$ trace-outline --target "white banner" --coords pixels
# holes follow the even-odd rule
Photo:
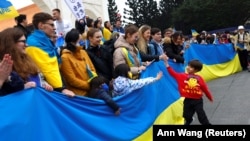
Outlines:
[[[76,19],[80,20],[78,19],[83,19],[85,16],[85,12],[84,7],[82,1],[83,0],[64,0],[67,5],[70,9],[76,18]]]

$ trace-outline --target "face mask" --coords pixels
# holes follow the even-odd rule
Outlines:
[[[109,86],[105,83],[101,85],[101,88],[107,91],[109,90]]]
[[[132,72],[128,72],[128,76],[131,80],[133,77],[133,76]]]

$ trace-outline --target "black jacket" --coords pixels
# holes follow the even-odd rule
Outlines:
[[[140,51],[140,54],[142,62],[149,61],[155,60],[153,61],[159,61],[159,55],[152,55],[146,54]]]
[[[0,96],[2,96],[12,93],[19,91],[24,89],[24,82],[18,74],[14,72],[13,71],[10,75],[10,80],[5,82],[4,83],[1,88],[0,91]]]
[[[98,47],[96,47],[90,46],[87,50],[87,52],[96,70],[98,75],[102,75],[104,77],[109,81],[112,80],[114,72],[113,65],[113,56],[111,52],[103,46],[102,45]],[[107,84],[109,84],[108,82]]]
[[[166,51],[166,55],[171,59],[175,59],[176,61],[176,63],[184,63],[184,59],[183,54],[180,54],[180,53],[182,50],[182,46],[180,45],[175,45],[172,40],[171,43],[164,43],[163,45],[163,49],[165,53]]]
[[[112,98],[109,94],[108,92],[103,89],[99,88],[101,89],[95,89],[91,91],[90,90],[89,97],[94,98],[100,99],[104,100],[107,105],[112,108],[115,113],[119,108],[119,106],[114,102]]]
[[[27,38],[31,33],[31,31],[27,28],[23,26],[20,24],[17,25],[13,27],[16,28],[18,28],[22,30],[26,38],[27,40]]]

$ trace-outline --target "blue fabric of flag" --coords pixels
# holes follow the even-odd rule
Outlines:
[[[12,3],[6,0],[0,0],[0,20],[3,20],[13,18],[19,15],[18,12],[12,4]]]
[[[163,71],[164,76],[161,80],[133,92],[129,94],[114,98],[118,105],[122,108],[120,116],[115,116],[112,110],[101,100],[78,96],[74,98],[70,98],[60,93],[54,92],[49,92],[41,88],[34,88],[25,90],[2,97],[0,97],[0,112],[1,116],[0,129],[1,135],[0,140],[13,141],[19,140],[26,141],[52,141],[56,140],[61,141],[66,140],[79,141],[86,140],[97,141],[101,140],[116,141],[129,141],[135,139],[149,129],[161,112],[180,97],[177,91],[175,82],[172,81],[172,79],[167,72],[163,62],[153,62],[146,71],[142,73],[142,77],[154,76],[155,77],[159,69]]]
[[[191,44],[191,46],[186,50],[184,55],[185,61],[187,64],[190,60],[194,59],[198,59],[203,63],[207,65],[211,65],[224,63],[229,61],[233,59],[234,58],[236,53],[234,49],[232,44],[212,44],[208,45],[196,44]]]
[[[25,90],[5,96],[0,97],[0,127],[0,141],[55,141],[80,141],[84,140],[95,141],[128,141],[140,139],[153,125],[164,112],[174,103],[181,98],[177,88],[177,84],[173,77],[171,77],[167,71],[163,61],[153,62],[146,70],[141,73],[141,78],[150,77],[155,77],[159,71],[163,71],[163,78],[156,82],[146,86],[131,93],[114,98],[114,101],[122,108],[121,115],[115,116],[113,111],[102,100],[79,96],[71,98],[57,92],[49,92],[41,88],[33,88]],[[221,63],[226,62],[223,64],[230,62],[239,66],[239,62],[234,63],[238,56],[230,49],[231,45],[211,46],[200,46],[192,45],[186,52],[185,59],[188,60],[196,58],[205,62],[205,70],[209,70],[214,75],[213,79],[220,76],[214,74],[228,70],[228,66],[224,65],[227,69],[222,68],[215,71],[211,71],[210,67],[214,68]],[[169,65],[181,73],[184,69],[182,64],[177,64],[169,60]],[[171,112],[180,111],[182,107],[179,105],[179,109],[175,109]],[[207,73],[200,74],[205,78],[209,71],[204,71]],[[228,74],[235,73],[238,68]],[[173,118],[166,115],[167,118]],[[149,137],[148,140],[153,139]],[[161,119],[163,122],[165,119]]]

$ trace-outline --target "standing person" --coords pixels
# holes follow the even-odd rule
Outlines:
[[[138,79],[141,72],[147,68],[142,64],[141,56],[139,52],[139,51],[135,45],[138,39],[138,27],[135,27],[137,26],[131,24],[126,27],[125,35],[120,35],[119,37],[114,44],[115,50],[113,54],[113,64],[115,69],[119,64],[128,64],[133,75],[133,79]]]
[[[182,63],[182,64],[184,63],[184,59],[183,54],[184,54],[183,45],[183,34],[180,32],[178,31],[174,33],[173,34],[171,37],[171,41],[169,42],[164,41],[163,45],[163,49],[166,54],[169,58],[169,59],[173,59],[174,62],[178,63]]]
[[[152,38],[150,42],[149,43],[149,53],[152,55],[163,55],[164,53],[163,49],[162,42],[161,30],[158,28],[151,28],[151,36]]]
[[[58,37],[62,36],[64,37],[68,31],[69,31],[73,28],[70,22],[64,19],[62,19],[61,14],[61,13],[60,9],[56,8],[52,10],[52,12],[55,28],[57,30],[55,30]]]
[[[121,20],[116,20],[115,25],[113,28],[113,32],[117,32],[123,34],[125,33],[125,31],[123,27],[122,28],[122,24]]]
[[[213,101],[213,97],[211,93],[208,88],[207,84],[206,83],[202,77],[196,74],[198,72],[202,70],[202,66],[203,64],[198,60],[191,60],[188,64],[186,71],[188,73],[178,73],[176,72],[169,66],[168,61],[165,61],[165,64],[170,75],[175,78],[178,84],[178,88],[180,93],[182,97],[185,97],[184,102],[184,107],[183,116],[185,119],[185,125],[190,125],[193,120],[193,116],[196,111],[198,118],[199,122],[203,125],[208,125],[212,124],[209,121],[203,108],[203,94],[204,92],[206,96],[212,103]]]
[[[165,38],[166,37],[171,38],[171,36],[174,32],[173,28],[168,28],[164,30],[163,33],[163,37]]]
[[[81,36],[77,29],[73,29],[67,33],[65,37],[66,46],[62,48],[61,55],[62,61],[60,70],[65,81],[65,84],[66,88],[72,91],[76,94],[78,95],[85,96],[89,90],[89,82],[92,78],[92,77],[96,76],[96,71],[94,66],[91,61],[87,53],[79,44],[81,37]],[[95,75],[91,76],[88,76],[90,72],[95,74]]]
[[[85,32],[85,28],[87,24],[85,18],[81,18],[83,19],[75,20],[75,28],[81,33],[79,34],[83,34]]]
[[[85,43],[83,44],[85,44],[84,47],[86,50],[90,45],[89,44],[89,40],[87,38],[87,34],[90,29],[94,28],[94,20],[92,18],[88,18],[86,19],[87,29],[86,27],[85,31],[82,35],[82,39],[83,39]]]
[[[174,32],[173,28],[170,27],[170,28],[165,29],[163,32],[163,40],[162,38],[163,43],[167,43],[171,42],[171,36],[172,36]]]
[[[51,40],[55,33],[55,27],[53,22],[53,18],[50,14],[42,12],[38,13],[37,13],[33,16],[33,20],[32,22],[35,28],[34,32],[28,37],[27,44],[29,45],[26,49],[27,54],[30,56],[43,74],[47,82],[53,87],[55,91],[61,92],[66,95],[70,96],[74,96],[75,94],[71,91],[65,88],[62,79],[59,68],[59,65],[61,62],[59,54],[57,53],[57,49]]]
[[[103,30],[103,26],[102,25],[103,21],[101,17],[97,17],[96,21],[97,20],[100,21],[100,26],[101,32]]]
[[[98,77],[93,78],[90,83],[90,91],[88,95],[90,96],[88,97],[100,99],[104,100],[107,105],[111,108],[112,108],[115,114],[115,115],[119,115],[121,110],[121,109],[117,103],[115,103],[109,93],[109,87],[105,82],[105,78],[101,76],[96,76]]]
[[[138,33],[139,37],[137,42],[136,45],[140,51],[144,53],[145,54],[150,54],[149,46],[149,42],[151,37],[151,27],[148,25],[143,25],[139,28]]]
[[[109,21],[105,21],[104,24],[103,31],[102,29],[104,41],[107,41],[111,39],[111,37],[112,33],[110,29],[111,27],[111,25]]]
[[[115,69],[115,78],[113,84],[113,96],[125,95],[126,94],[131,93],[131,92],[141,88],[144,86],[148,85],[157,81],[161,79],[163,75],[161,71],[159,73],[158,72],[156,77],[151,77],[134,80],[132,78],[132,74],[128,65],[129,64],[119,64]]]
[[[238,32],[235,36],[234,41],[235,50],[236,50],[239,56],[240,63],[243,70],[247,70],[249,65],[248,58],[248,52],[250,51],[250,47],[249,42],[250,42],[250,38],[249,34],[245,32],[245,30],[244,26],[240,25],[239,27],[238,25]],[[250,72],[250,68],[249,66],[249,70]]]
[[[89,48],[87,48],[87,52],[96,70],[97,74],[102,76],[106,78],[107,80],[106,82],[107,84],[112,80],[113,76],[113,70],[114,72],[113,65],[113,60],[111,52],[106,48],[104,47],[106,46],[101,45],[102,34],[100,30],[96,28],[93,28],[89,30],[87,34],[87,40],[89,40],[89,44],[90,44]]]
[[[125,35],[120,35],[118,39],[116,40],[114,45],[115,49],[113,56],[114,68],[120,64],[128,64],[131,69],[131,71],[133,75],[133,79],[137,79],[142,71],[146,69],[146,65],[147,67],[153,60],[158,61],[161,59],[161,58],[160,56],[154,55],[156,56],[149,55],[141,51],[137,48],[136,44],[138,40],[138,27],[132,24],[130,25],[128,25],[125,30]],[[166,58],[166,54],[165,56],[164,54],[165,57],[161,57],[164,58]]]
[[[103,36],[103,28],[101,24],[102,24],[102,21],[97,19],[98,20],[94,21],[94,28],[99,29],[101,31],[102,35],[101,45],[102,44],[103,44],[104,41],[105,43],[105,40]]]
[[[26,38],[28,37],[29,34],[30,36],[31,31],[27,28],[28,26],[27,16],[24,14],[20,14],[19,16],[15,17],[15,20],[17,24],[16,26],[13,26],[22,30]]]
[[[163,50],[161,54],[155,54],[155,50],[153,54],[152,49],[153,47],[154,49],[154,45],[152,44],[150,44],[151,34],[151,27],[147,25],[142,25],[139,29],[139,38],[136,44],[136,45],[138,48],[140,52],[141,57],[143,62],[147,61],[151,61],[153,59],[156,61],[163,60],[167,58],[167,57],[164,53],[163,55]]]

